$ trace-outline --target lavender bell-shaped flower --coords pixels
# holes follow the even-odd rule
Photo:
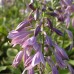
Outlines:
[[[70,30],[66,30],[67,33],[69,38],[72,40],[73,40],[73,35],[71,31]]]
[[[13,61],[12,65],[13,67],[17,67],[22,59],[23,55],[23,51],[18,51],[20,52],[16,55],[14,60]]]
[[[23,31],[25,30],[20,31],[16,31],[14,30],[10,32],[8,36],[8,38],[12,39],[11,45],[12,43],[14,47],[15,45],[20,44],[20,46],[23,42],[24,41],[28,38],[29,34],[33,33],[30,31],[31,32],[27,31]]]
[[[43,55],[41,51],[37,51],[37,53],[35,55],[28,58],[25,63],[26,68],[24,70],[22,74],[25,74],[23,73],[27,70],[33,69],[33,67],[34,67],[40,63],[40,62],[44,64],[45,66],[45,61]]]
[[[71,31],[70,30],[66,30],[67,33],[69,38],[70,38],[71,42],[69,50],[72,49],[73,45],[73,35]]]
[[[46,36],[46,40],[45,41],[47,45],[52,46],[53,46],[54,43],[53,42],[51,38],[52,37]]]
[[[42,52],[40,50],[38,51],[37,52],[34,56],[32,60],[32,65],[33,67],[40,63],[40,62],[44,64],[45,66],[45,62]]]
[[[36,42],[36,37],[34,36],[29,38],[23,43],[22,48],[26,48],[28,46],[33,46]]]
[[[59,74],[58,70],[57,69],[57,68],[51,58],[52,57],[47,56],[49,57],[46,57],[46,60],[50,66],[52,70],[52,74]]]
[[[55,55],[56,61],[59,66],[59,67],[64,68],[66,68],[66,65],[64,60],[62,60],[62,59],[56,52]]]
[[[69,59],[67,54],[66,54],[65,50],[61,48],[56,44],[54,46],[56,50],[56,53],[63,59]]]
[[[32,66],[30,65],[32,61],[33,56],[31,56],[28,54],[27,53],[25,48],[24,51],[24,56],[23,54],[24,61],[24,65],[25,69],[23,70],[22,74],[24,74],[27,69],[27,74],[34,74],[34,70]]]
[[[29,24],[35,19],[33,17],[27,20],[22,21],[16,28],[15,30],[19,31],[23,29],[28,26],[29,26]]]

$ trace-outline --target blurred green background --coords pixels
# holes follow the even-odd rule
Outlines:
[[[15,29],[15,28],[19,23],[20,22],[28,15],[26,14],[25,16],[26,11],[27,13],[26,6],[28,5],[26,5],[28,2],[28,0],[27,1],[27,2],[24,0],[0,0],[0,74],[21,74],[21,73],[23,69],[23,65],[22,64],[18,66],[20,67],[18,68],[13,68],[11,65],[13,60],[15,56],[18,52],[19,51],[18,47],[12,48],[11,43],[10,45],[10,41],[7,37],[8,33],[12,30]]]
[[[26,18],[29,13],[29,12],[26,8],[26,7],[30,0],[0,0],[0,74],[21,74],[21,72],[22,72],[24,68],[23,69],[23,65],[22,61],[18,68],[13,68],[11,65],[14,58],[17,53],[18,53],[19,49],[17,46],[14,48],[11,46],[10,41],[7,37],[8,33],[12,30],[15,29],[15,28],[19,23],[20,22],[24,19],[26,19]],[[68,52],[69,57],[70,59],[69,63],[73,66],[74,66],[74,49],[72,50],[70,51],[72,52]],[[60,74],[71,74],[67,71],[69,70],[60,70]],[[73,32],[74,28],[70,27],[70,30],[74,33],[74,32]],[[47,70],[49,70],[48,64],[47,66],[46,74],[47,74],[48,71]]]

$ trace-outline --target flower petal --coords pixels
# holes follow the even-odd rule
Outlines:
[[[20,51],[16,56],[14,60],[13,61],[12,66],[17,67],[19,64],[21,60],[23,55],[23,51]]]
[[[34,56],[32,60],[32,65],[33,67],[40,63],[41,62],[45,65],[44,57],[43,56],[41,52],[39,50]]]
[[[60,48],[59,46],[55,44],[54,46],[56,50],[56,53],[63,59],[69,59],[68,56],[64,50],[65,49]]]

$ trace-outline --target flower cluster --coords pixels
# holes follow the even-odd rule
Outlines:
[[[53,32],[63,37],[64,36],[63,32],[62,32],[54,26],[52,22],[48,16],[47,17],[48,14],[51,18],[52,17],[59,19],[57,20],[64,23],[65,22],[67,27],[69,27],[70,21],[70,16],[73,14],[70,14],[74,11],[73,8],[74,10],[74,5],[72,4],[72,0],[60,0],[61,7],[59,9],[55,9],[55,10],[51,8],[47,8],[47,3],[46,1],[42,3],[40,2],[39,2],[41,5],[40,9],[38,6],[36,8],[34,5],[37,1],[35,2],[32,0],[31,1],[30,5],[29,3],[29,8],[32,9],[32,12],[27,19],[23,21],[17,26],[15,30],[11,31],[8,36],[9,39],[12,39],[11,44],[14,46],[16,46],[18,43],[22,48],[18,53],[13,61],[12,66],[17,67],[22,59],[23,58],[24,65],[24,69],[22,73],[23,74],[24,74],[27,69],[27,71],[28,74],[34,74],[34,67],[37,67],[42,69],[43,66],[45,70],[46,64],[47,62],[51,68],[52,72],[52,74],[59,74],[58,68],[56,67],[59,67],[63,69],[68,68],[70,70],[71,74],[74,74],[74,70],[70,64],[68,62],[69,58],[66,52],[63,48],[59,47],[58,43],[56,41],[54,42],[51,37],[51,36],[48,35],[46,30],[45,29],[49,28],[48,32],[49,30],[52,36],[53,34]],[[73,35],[71,31],[67,30],[66,31],[66,32],[71,40],[73,39]],[[56,63],[55,64],[51,57],[53,56],[51,55],[54,55]],[[39,23],[39,25],[36,24],[36,25],[37,26],[31,25],[36,23]],[[73,41],[70,48],[71,50],[73,46]],[[37,40],[41,35],[42,39],[38,40]],[[74,20],[72,20],[72,24],[74,25]],[[51,53],[47,55],[45,53]],[[44,70],[41,70],[41,74],[43,71]],[[36,27],[35,29],[33,28]],[[33,52],[34,54],[31,53]],[[47,10],[49,9],[49,11]],[[44,16],[45,14],[46,16]]]

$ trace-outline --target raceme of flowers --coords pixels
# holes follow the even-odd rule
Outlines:
[[[69,58],[65,50],[59,46],[57,42],[52,40],[51,34],[52,35],[54,34],[52,33],[56,33],[59,36],[64,36],[63,32],[62,32],[53,25],[52,19],[50,19],[50,17],[57,18],[58,21],[62,23],[65,23],[66,29],[67,30],[65,30],[69,37],[72,42],[70,46],[70,49],[72,49],[73,45],[73,35],[71,31],[69,30],[68,29],[69,26],[71,21],[70,22],[71,18],[70,20],[71,17],[70,17],[74,11],[74,5],[72,4],[72,0],[60,0],[60,6],[61,4],[60,8],[54,10],[54,9],[50,7],[50,8],[47,9],[47,2],[41,3],[42,7],[42,11],[41,8],[34,7],[34,2],[35,1],[31,0],[31,4],[30,2],[28,9],[29,7],[32,11],[32,12],[27,19],[23,21],[17,26],[15,30],[13,30],[8,34],[8,38],[12,40],[11,43],[13,46],[13,47],[17,45],[18,44],[22,47],[21,49],[15,57],[12,64],[13,67],[17,67],[20,63],[23,57],[23,59],[24,69],[22,73],[23,74],[25,74],[25,71],[27,71],[27,74],[34,74],[34,67],[39,67],[37,68],[45,69],[46,65],[47,62],[51,68],[52,72],[52,74],[59,74],[58,68],[56,67],[59,67],[63,69],[68,68],[70,72],[70,74],[74,74],[74,70],[70,64],[68,62]],[[51,35],[49,36],[47,33],[44,28],[46,27],[50,29],[47,31],[50,31]],[[42,38],[43,39],[39,39],[42,41],[41,43],[38,39],[39,34]],[[45,53],[44,55],[45,51],[46,53],[51,52],[52,54],[49,55],[49,53],[46,57]],[[72,20],[72,26],[74,26],[74,17]],[[55,61],[53,60],[51,56],[54,55],[55,59]],[[44,16],[42,15],[43,13],[47,15],[49,16]],[[35,24],[36,23],[37,23],[36,26],[34,26]],[[50,9],[49,10],[49,11],[46,10]],[[41,17],[41,18],[38,17],[42,16]],[[31,53],[34,52],[34,54]],[[56,63],[53,62],[57,61],[56,62]],[[33,23],[34,21],[35,23]],[[50,49],[50,52],[49,52],[49,51]]]

